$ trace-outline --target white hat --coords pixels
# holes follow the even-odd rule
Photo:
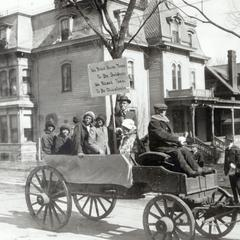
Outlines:
[[[130,130],[135,130],[136,128],[134,121],[131,119],[124,119],[122,123],[122,126]]]

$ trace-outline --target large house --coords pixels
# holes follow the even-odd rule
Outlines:
[[[82,116],[86,111],[90,110],[98,114],[102,113],[107,115],[108,121],[111,113],[109,97],[90,97],[90,93],[87,67],[89,63],[101,62],[111,59],[106,49],[101,42],[99,38],[73,7],[59,8],[59,1],[55,0],[55,9],[33,15],[18,12],[0,17],[0,160],[25,160],[36,159],[40,138],[43,132],[45,121],[50,119],[56,123],[57,131],[62,124],[72,125],[73,116]],[[182,134],[186,131],[204,141],[211,141],[215,135],[224,133],[223,128],[229,127],[229,116],[221,119],[225,121],[220,128],[218,114],[219,110],[214,107],[217,100],[226,96],[231,99],[224,100],[228,107],[235,101],[231,98],[238,95],[238,90],[231,84],[231,80],[224,82],[224,66],[216,67],[205,67],[207,58],[201,49],[196,32],[196,23],[183,17],[172,5],[160,4],[154,13],[129,47],[122,56],[127,58],[131,91],[127,95],[132,99],[131,110],[137,112],[139,137],[144,136],[147,132],[147,128],[153,104],[157,102],[166,102],[169,107],[169,116],[172,121],[175,132]],[[143,20],[157,4],[157,0],[147,1],[149,6],[145,7],[146,0],[138,0],[138,4],[131,19],[128,38],[134,34]],[[109,4],[109,12],[117,28],[119,27],[127,6],[127,0],[111,0]],[[89,1],[83,1],[85,12],[95,25],[101,27],[100,17]],[[226,90],[227,95],[223,95],[222,90]],[[225,116],[222,109],[221,114]]]
[[[59,8],[59,1],[55,1],[56,8],[51,10],[34,15],[28,15],[20,12],[0,17],[0,137],[0,159],[14,160],[19,159],[25,160],[36,159],[37,144],[43,132],[45,121],[50,119],[55,122],[58,129],[63,124],[72,125],[73,116],[82,116],[88,109],[98,114],[105,114],[110,118],[109,97],[99,97],[91,98],[90,95],[87,66],[91,63],[109,60],[110,56],[98,37],[73,7]],[[124,53],[123,57],[127,58],[131,90],[128,94],[132,101],[131,110],[137,112],[139,135],[145,136],[150,112],[148,102],[149,96],[148,85],[148,72],[145,68],[145,60],[144,55],[147,44],[142,29],[138,37]],[[110,15],[118,29],[127,6],[126,1],[110,1],[108,5]],[[130,24],[128,35],[133,35],[140,24],[143,13],[143,1],[139,1]],[[100,17],[89,1],[82,2],[85,13],[96,26],[102,27]]]

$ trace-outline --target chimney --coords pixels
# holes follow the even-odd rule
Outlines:
[[[236,52],[233,50],[228,50],[228,74],[229,84],[232,86],[234,90],[237,90],[238,89],[237,82],[237,78],[236,61]]]

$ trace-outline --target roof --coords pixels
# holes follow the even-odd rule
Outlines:
[[[224,71],[224,69],[216,67],[217,66],[212,67],[210,66],[206,66],[206,70],[207,70],[213,74],[219,81],[233,93],[236,94],[240,94],[240,91],[238,89],[234,89],[228,82],[228,78],[227,71]]]

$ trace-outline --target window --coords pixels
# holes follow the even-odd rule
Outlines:
[[[192,38],[192,34],[190,33],[188,33],[189,42],[189,46],[192,47],[193,45]]]
[[[130,88],[133,89],[134,89],[134,62],[130,60],[129,62],[128,60],[128,74],[130,82]]]
[[[179,63],[176,67],[176,64],[172,64],[172,88],[176,90],[177,89],[182,89],[182,75],[181,77],[182,73],[181,66]]]
[[[12,114],[10,115],[0,115],[0,142],[3,143],[18,143],[18,115],[16,114]]]
[[[173,89],[177,89],[176,76],[176,65],[174,64],[172,64],[172,87]]]
[[[17,94],[16,78],[16,71],[15,69],[11,69],[9,72],[9,87],[10,85],[9,91],[9,95],[12,96],[16,96]]]
[[[172,42],[175,43],[179,43],[180,41],[179,36],[179,32],[175,30],[173,30],[172,33]]]
[[[182,79],[181,74],[182,76],[181,70],[181,66],[182,65],[178,64],[177,74],[178,80],[178,87],[176,88],[181,89],[182,89]]]
[[[7,116],[0,116],[0,142],[3,143],[7,143],[8,141],[8,127],[7,120]]]
[[[6,40],[6,34],[7,36],[6,31],[6,27],[1,27],[0,30],[0,40]]]
[[[0,48],[5,48],[5,47],[7,43],[7,36],[6,29],[7,28],[3,27],[1,28],[0,29]]]
[[[67,40],[68,40],[68,39],[70,35],[70,27],[69,18],[65,18],[60,21],[61,29],[61,39],[62,41]]]
[[[32,141],[33,141],[33,135],[32,120],[32,115],[24,114],[23,118],[24,130],[24,140],[25,142]]]
[[[192,88],[195,89],[196,87],[196,75],[194,70],[193,69],[190,73],[190,77]]]
[[[3,97],[8,96],[8,88],[7,75],[7,71],[3,70],[5,71],[1,71],[0,74],[0,96]]]
[[[29,69],[23,69],[23,73],[22,82],[23,82],[22,86],[22,90],[24,95],[31,95],[31,70]]]
[[[17,115],[10,115],[10,131],[11,139],[11,143],[17,143],[18,141],[18,128]]]
[[[61,68],[62,74],[62,92],[72,91],[70,90],[72,90],[71,77],[71,65],[70,63],[66,63],[64,64],[63,64]]]

